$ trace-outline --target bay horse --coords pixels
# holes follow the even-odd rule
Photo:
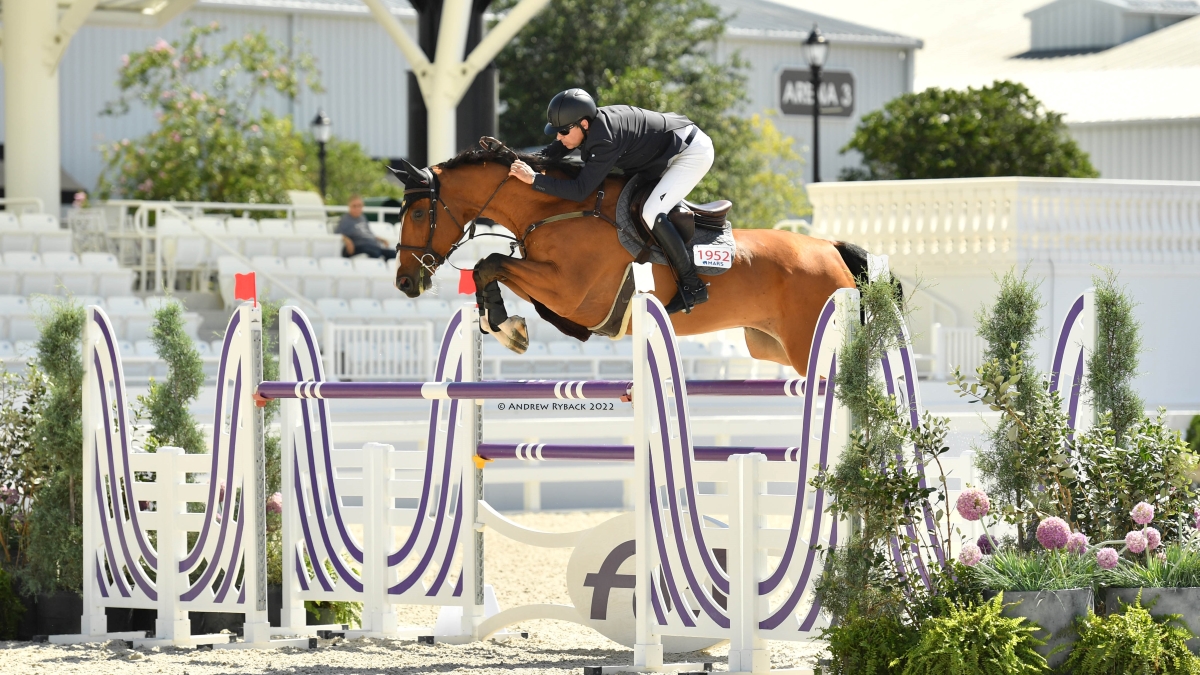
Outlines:
[[[601,218],[584,214],[555,221],[554,216],[580,212],[581,205],[535,191],[523,182],[507,180],[510,163],[519,157],[536,170],[559,176],[573,176],[578,165],[517,153],[493,141],[491,146],[468,150],[443,163],[422,170],[402,161],[403,169],[394,170],[406,185],[397,260],[396,287],[413,299],[431,286],[433,273],[473,228],[467,223],[484,216],[508,230],[524,250],[524,258],[495,253],[477,263],[474,274],[479,290],[497,280],[537,307],[539,314],[576,339],[587,339],[586,326],[597,326],[608,316],[628,265],[635,259],[622,247],[613,224],[618,196],[628,177],[610,175],[602,186]],[[839,288],[852,288],[867,272],[867,253],[856,246],[778,230],[735,229],[736,253],[732,268],[717,276],[701,277],[709,283],[709,300],[690,311],[670,316],[676,333],[683,336],[743,327],[749,352],[755,358],[790,366],[805,373],[815,325],[824,302]],[[524,318],[513,316],[502,322],[494,337],[511,350],[523,354],[529,342]],[[654,265],[655,296],[666,305],[676,293],[676,282],[668,266]],[[591,208],[598,196],[594,193],[581,209]],[[553,219],[530,232],[531,224]]]

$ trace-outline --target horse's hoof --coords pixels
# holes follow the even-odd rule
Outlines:
[[[500,331],[497,337],[505,347],[518,354],[523,354],[527,351],[529,343],[526,321],[521,316],[511,316],[499,326]]]

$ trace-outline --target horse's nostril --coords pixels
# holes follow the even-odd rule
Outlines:
[[[412,282],[410,278],[406,276],[399,278],[397,282],[397,287],[402,291],[406,291],[410,289],[412,285]]]

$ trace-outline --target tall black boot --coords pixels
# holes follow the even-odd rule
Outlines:
[[[669,313],[682,311],[689,314],[694,306],[707,301],[708,295],[706,284],[700,280],[691,253],[674,225],[665,214],[659,214],[656,219],[652,234],[655,241],[663,251],[676,276],[679,291],[666,307]]]

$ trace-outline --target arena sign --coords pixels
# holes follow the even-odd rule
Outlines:
[[[783,115],[812,116],[813,96],[813,86],[810,69],[788,68],[780,70],[779,81],[779,106]],[[820,93],[820,115],[825,116],[849,117],[853,114],[855,97],[855,81],[853,75],[846,71],[824,71],[821,76]]]

